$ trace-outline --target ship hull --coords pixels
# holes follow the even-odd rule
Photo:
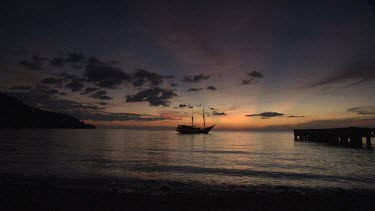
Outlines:
[[[201,129],[199,128],[179,128],[175,130],[177,131],[181,134],[208,134],[210,130],[214,127],[214,125],[212,126]]]

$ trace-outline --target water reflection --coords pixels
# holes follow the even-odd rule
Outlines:
[[[303,142],[293,142],[293,133],[281,132],[226,132],[216,131],[211,134],[181,135],[173,131],[115,130],[19,130],[15,131],[1,131],[0,138],[0,173],[70,177],[78,178],[106,176],[125,179],[130,178],[136,178],[150,180],[164,180],[186,182],[197,181],[208,184],[257,185],[261,184],[309,187],[375,188],[375,161],[374,150],[360,150],[348,148],[332,147],[315,143]]]

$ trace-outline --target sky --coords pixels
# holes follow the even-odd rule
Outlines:
[[[216,124],[218,129],[270,129],[313,128],[358,126],[375,127],[375,22],[375,0],[323,0],[299,1],[295,0],[275,1],[266,0],[258,1],[179,1],[143,1],[27,1],[5,1],[0,2],[0,91],[20,99],[26,104],[47,110],[66,113],[99,127],[174,127],[179,124],[191,124],[191,114],[194,113],[196,126],[201,126],[203,109],[205,110],[207,124]]]

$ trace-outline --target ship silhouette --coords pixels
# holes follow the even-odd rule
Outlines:
[[[208,134],[209,132],[215,125],[212,125],[208,127],[206,127],[205,119],[205,115],[204,108],[203,109],[203,128],[197,127],[194,126],[194,121],[193,110],[192,112],[192,116],[191,118],[192,122],[191,126],[187,125],[178,125],[176,129],[180,134]]]

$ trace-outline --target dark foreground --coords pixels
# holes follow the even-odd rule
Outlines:
[[[280,187],[268,187],[264,186],[256,187],[228,188],[222,189],[215,187],[209,187],[201,188],[192,186],[182,191],[174,186],[181,186],[181,184],[162,185],[156,181],[146,184],[147,189],[141,188],[137,189],[136,182],[125,191],[117,188],[111,188],[110,181],[68,181],[62,181],[58,179],[44,178],[18,178],[1,176],[0,191],[0,200],[1,210],[117,210],[152,209],[205,210],[209,209],[222,210],[237,209],[242,210],[246,209],[257,210],[374,210],[375,191],[331,189],[318,190]],[[97,186],[93,183],[102,184]]]

